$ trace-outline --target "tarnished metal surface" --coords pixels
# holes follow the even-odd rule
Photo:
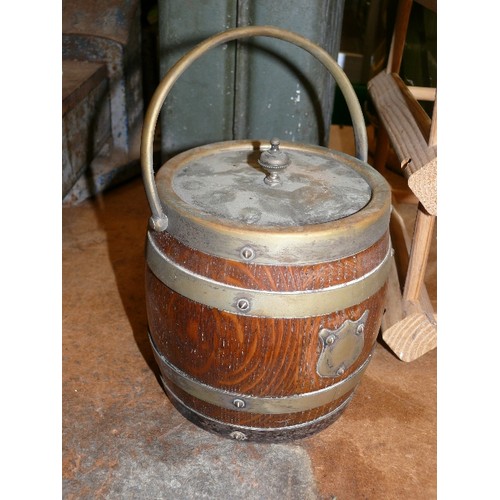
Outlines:
[[[349,168],[337,158],[296,150],[288,152],[289,166],[281,173],[279,186],[269,186],[264,182],[266,178],[255,159],[255,155],[244,149],[239,151],[223,150],[184,163],[175,173],[172,180],[172,187],[177,196],[194,210],[204,212],[224,220],[229,220],[261,227],[279,226],[283,227],[325,223],[347,217],[361,210],[371,199],[371,190],[369,185],[359,173]]]
[[[287,168],[290,163],[290,159],[287,153],[279,149],[279,138],[273,138],[270,142],[271,146],[269,150],[263,151],[259,157],[258,164],[265,170],[267,174],[264,180],[265,183],[270,186],[276,186],[282,184],[278,174],[280,172]]]
[[[234,393],[213,387],[198,381],[173,366],[158,350],[150,334],[149,336],[154,354],[163,376],[189,394],[201,400],[224,408],[246,412],[261,414],[277,414],[301,412],[322,406],[342,397],[357,386],[372,357],[371,353],[361,366],[347,378],[328,387],[317,391],[285,397],[259,397]]]
[[[197,148],[177,155],[161,168],[156,177],[162,209],[167,211],[169,219],[168,232],[185,245],[212,255],[233,260],[247,261],[240,252],[249,246],[255,254],[251,262],[274,265],[293,264],[299,265],[325,262],[353,255],[369,247],[381,238],[387,230],[390,214],[390,189],[384,178],[370,166],[352,157],[317,146],[309,146],[287,143],[282,143],[292,157],[296,152],[305,155],[310,154],[319,161],[340,163],[360,176],[368,185],[372,193],[370,201],[360,210],[348,217],[320,224],[311,223],[300,226],[264,226],[249,224],[245,221],[225,219],[197,210],[191,205],[180,199],[172,189],[173,176],[186,162],[191,163],[216,154],[229,154],[246,151],[248,155],[259,154],[259,143],[255,141],[232,141]]]
[[[334,377],[341,376],[356,360],[361,353],[364,345],[364,326],[367,320],[369,311],[367,310],[356,321],[346,320],[341,326],[334,330],[324,328],[318,333],[322,344],[322,350],[319,357],[317,365],[317,373],[322,377]]]
[[[158,279],[177,293],[196,302],[231,313],[248,316],[278,318],[295,318],[319,316],[342,310],[360,303],[376,293],[385,283],[389,272],[391,251],[389,251],[383,261],[368,273],[352,281],[322,289],[287,292],[281,292],[240,288],[215,281],[194,273],[173,262],[157,248],[149,234],[146,250],[146,255],[148,266]]]

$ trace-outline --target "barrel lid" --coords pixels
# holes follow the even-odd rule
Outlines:
[[[176,170],[172,178],[172,189],[179,198],[193,209],[231,223],[269,227],[302,226],[330,222],[350,216],[363,208],[371,199],[371,188],[363,177],[326,149],[320,154],[298,149],[279,148],[279,142],[274,138],[271,148],[262,140],[262,146],[250,151],[246,148],[213,150],[208,155],[188,157]],[[279,171],[279,176],[273,170]]]
[[[390,213],[390,189],[384,178],[368,164],[348,155],[322,147],[288,142],[281,143],[279,152],[272,152],[268,140],[225,141],[198,147],[179,154],[167,161],[155,175],[158,194],[168,219],[167,232],[187,246],[218,257],[264,264],[279,265],[286,263],[293,265],[313,264],[353,255],[375,243],[387,230]]]

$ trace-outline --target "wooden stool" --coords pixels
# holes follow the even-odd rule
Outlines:
[[[411,362],[437,346],[437,319],[423,282],[437,214],[436,192],[437,162],[437,110],[436,89],[406,86],[397,73],[400,69],[409,18],[413,0],[400,0],[387,68],[368,82],[368,90],[377,111],[381,124],[377,141],[374,165],[377,170],[384,171],[390,145],[394,151],[408,180],[408,185],[419,201],[413,236],[410,241],[402,218],[394,200],[391,221],[391,233],[395,255],[390,276],[387,308],[382,323],[382,338],[401,360]],[[435,101],[431,120],[416,99]],[[420,2],[436,11],[435,2]]]

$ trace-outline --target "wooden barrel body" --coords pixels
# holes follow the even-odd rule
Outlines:
[[[287,148],[296,164],[315,153],[351,166],[370,186],[369,202],[349,216],[330,222],[273,228],[242,222],[241,218],[221,221],[217,212],[208,214],[197,208],[189,214],[191,198],[175,188],[176,176],[190,181],[184,184],[191,189],[194,181],[188,179],[186,165],[196,162],[198,176],[204,175],[197,166],[210,164],[210,157],[225,151],[235,166],[237,153],[252,167],[255,143],[235,141],[194,149],[171,160],[156,175],[160,193],[170,213],[170,228],[166,231],[149,230],[147,237],[146,294],[150,339],[166,391],[174,405],[190,420],[208,430],[239,440],[279,441],[304,437],[323,429],[337,419],[348,404],[368,364],[378,333],[384,308],[385,290],[391,253],[389,233],[390,190],[379,174],[360,162],[318,147],[288,144]],[[220,185],[215,192],[220,199],[224,194]],[[201,188],[198,184],[192,188],[198,193]]]

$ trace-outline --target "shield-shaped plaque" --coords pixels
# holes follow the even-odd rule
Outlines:
[[[322,347],[317,366],[317,373],[322,377],[335,377],[342,376],[345,371],[352,365],[361,353],[364,345],[364,331],[365,323],[368,317],[368,310],[366,310],[359,319],[355,321],[347,320],[338,328],[334,330],[324,328],[320,330],[319,335]]]

